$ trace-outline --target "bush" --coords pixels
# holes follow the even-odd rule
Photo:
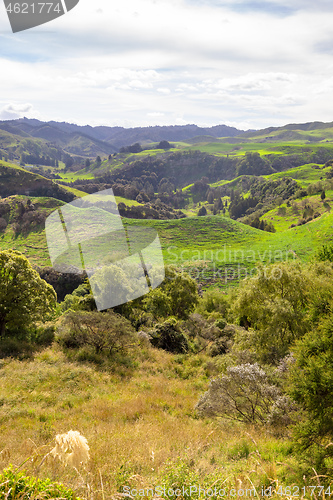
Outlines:
[[[221,290],[216,289],[212,290],[205,291],[202,298],[200,298],[197,306],[195,311],[207,318],[213,313],[219,313],[222,318],[227,317],[230,307],[227,295]]]
[[[33,351],[33,347],[30,342],[24,340],[20,340],[16,338],[2,338],[0,345],[0,358],[13,357],[21,359],[28,358],[32,357]]]
[[[222,337],[218,339],[217,339],[209,346],[207,350],[207,354],[212,357],[214,357],[220,355],[226,354],[232,345],[232,342],[226,337]]]
[[[243,281],[234,304],[234,310],[245,323],[256,330],[255,343],[254,347],[260,358],[265,362],[275,363],[288,352],[289,346],[295,339],[301,337],[308,329],[308,319],[305,313],[305,309],[309,296],[309,290],[311,282],[308,275],[300,265],[294,263],[277,263],[267,268],[262,267],[258,265],[258,276]]]
[[[316,259],[320,261],[328,261],[333,262],[333,244],[327,245],[326,244],[322,246],[322,247],[318,252],[316,256]]]
[[[173,353],[177,353],[179,354],[188,352],[189,348],[189,344],[187,339],[181,330],[179,324],[175,318],[171,318],[163,323],[156,325],[154,329],[149,332],[151,337],[151,341],[152,345],[156,347],[167,351]]]
[[[197,283],[185,272],[181,272],[176,268],[168,265],[165,269],[165,279],[161,285],[147,294],[143,300],[143,306],[146,311],[153,314],[157,318],[161,318],[171,316],[186,320],[197,304],[199,299]]]
[[[35,342],[39,345],[46,346],[50,346],[53,342],[55,338],[55,332],[56,328],[54,324],[52,323],[48,323],[46,324],[40,325],[38,326],[33,334],[33,338]]]
[[[110,354],[114,352],[126,352],[128,348],[137,345],[138,341],[134,329],[129,321],[121,316],[111,311],[101,313],[96,311],[90,312],[83,311],[81,312],[74,312],[72,311],[65,315],[58,333],[57,340],[64,348],[80,348],[86,346],[91,346],[97,355],[103,352]]]
[[[295,401],[301,405],[305,413],[303,421],[296,426],[294,435],[299,450],[303,455],[306,451],[318,473],[326,474],[328,467],[328,462],[333,459],[333,367],[332,363],[333,355],[333,316],[329,315],[321,324],[317,330],[307,333],[304,338],[298,341],[293,351],[296,362],[294,364],[289,378],[290,384],[289,392]]]
[[[34,498],[52,499],[59,498],[66,500],[79,500],[79,499],[72,490],[59,483],[53,482],[49,479],[42,480],[35,477],[26,476],[24,471],[20,472],[16,471],[11,465],[0,474],[0,491],[1,497],[10,500],[20,499],[21,500],[28,500]]]
[[[278,387],[269,383],[268,377],[265,371],[256,363],[254,364],[246,363],[246,364],[235,366],[229,366],[226,373],[219,378],[211,381],[208,390],[200,399],[196,406],[200,415],[209,416],[223,416],[232,419],[250,423],[266,423],[272,418],[271,415],[279,401],[281,394]]]

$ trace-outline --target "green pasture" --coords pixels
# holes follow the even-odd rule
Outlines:
[[[266,265],[273,262],[297,258],[307,261],[322,244],[333,240],[333,215],[326,211],[320,217],[305,225],[275,233],[270,233],[262,231],[221,216],[192,217],[176,220],[144,220],[122,219],[125,227],[137,226],[155,229],[159,235],[165,263],[183,267],[193,273],[199,272],[204,274],[198,277],[199,281],[210,281],[213,274],[218,281],[222,280],[225,272],[236,273],[234,281],[238,281],[254,268],[257,262],[261,262]],[[31,262],[42,266],[50,265],[45,234],[44,230],[15,237],[9,225],[6,232],[0,236],[0,250],[13,248],[22,252],[29,258]]]
[[[320,165],[319,168],[314,168],[319,165],[312,163],[297,167],[287,170],[268,175],[265,175],[261,177],[271,180],[279,179],[285,177],[289,177],[297,180],[302,187],[306,187],[310,184],[317,181],[326,179],[325,173],[329,171],[331,167],[324,168],[324,165]]]

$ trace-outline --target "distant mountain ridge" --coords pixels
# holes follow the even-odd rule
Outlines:
[[[21,119],[0,121],[0,129],[23,139],[42,139],[50,145],[54,145],[67,154],[85,157],[92,157],[108,155],[117,152],[123,147],[139,143],[144,146],[162,141],[195,143],[224,142],[231,143],[251,141],[256,142],[270,142],[294,140],[306,140],[310,142],[318,142],[333,138],[333,122],[326,123],[317,121],[300,124],[289,124],[278,127],[270,127],[259,130],[249,130],[245,131],[225,125],[217,125],[210,127],[200,127],[194,124],[127,128],[116,126],[94,126],[87,125],[83,126],[65,122],[50,121],[46,122],[37,119],[19,118]]]
[[[197,136],[226,137],[235,137],[244,133],[244,131],[225,125],[220,125],[204,128],[193,124],[189,125],[156,126],[146,127],[138,127],[132,128],[100,126],[93,127],[89,125],[82,126],[63,122],[45,122],[35,119],[22,118],[15,120],[10,120],[0,121],[0,128],[14,134],[25,137],[29,136],[41,138],[53,142],[67,150],[66,145],[70,137],[79,136],[91,140],[98,141],[100,147],[111,152],[118,150],[122,147],[130,145],[137,142],[142,143],[159,142],[163,140],[172,141],[178,141],[187,140]]]

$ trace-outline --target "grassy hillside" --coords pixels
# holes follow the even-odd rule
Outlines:
[[[285,486],[295,481],[301,486],[305,480],[297,475],[297,464],[291,456],[291,446],[283,435],[275,437],[266,429],[224,420],[198,419],[193,408],[202,393],[208,388],[209,378],[219,372],[216,361],[204,355],[174,355],[152,348],[142,348],[129,358],[114,365],[114,370],[102,371],[95,368],[92,364],[73,362],[55,347],[44,351],[27,361],[3,360],[1,364],[2,384],[0,413],[1,467],[7,467],[9,463],[23,464],[30,474],[59,481],[73,488],[80,497],[100,500],[124,493],[123,485],[133,488],[199,486],[207,489],[213,485],[226,488],[257,488],[259,494],[262,486],[268,487],[274,481]],[[90,449],[91,459],[87,466],[77,471],[49,455],[43,460],[54,445],[53,437],[71,430],[78,430],[87,438]],[[193,493],[190,498],[199,498]]]
[[[192,217],[176,220],[145,220],[123,219],[125,225],[151,227],[158,231],[166,264],[183,266],[190,270],[203,284],[210,283],[215,272],[214,281],[224,286],[229,279],[236,282],[255,266],[256,262],[268,263],[297,257],[307,261],[324,242],[331,241],[333,235],[331,229],[333,215],[329,211],[330,202],[332,193],[328,192],[328,201],[321,202],[318,195],[311,198],[314,209],[319,211],[323,214],[305,225],[287,229],[291,224],[296,223],[302,214],[302,199],[297,203],[299,212],[297,215],[292,213],[292,207],[286,207],[286,213],[283,217],[278,214],[278,209],[267,213],[264,218],[268,220],[272,220],[278,231],[274,233],[269,233],[221,216]],[[14,248],[24,253],[32,263],[43,266],[50,265],[43,222],[27,231],[20,229],[22,222],[17,220],[18,202],[26,203],[27,197],[17,196],[8,198],[2,202],[11,204],[11,212],[6,229],[0,234],[0,249]],[[31,201],[38,211],[43,214],[43,219],[63,202],[57,200],[31,197]],[[236,272],[233,280],[232,269]],[[241,266],[240,276],[237,266]],[[20,227],[15,231],[16,224]],[[229,275],[226,281],[226,271]]]
[[[204,285],[217,284],[222,287],[235,282],[248,275],[258,262],[267,265],[274,262],[294,259],[309,260],[314,253],[326,242],[331,242],[333,238],[332,227],[333,215],[327,212],[321,216],[305,225],[274,233],[265,232],[219,216],[193,217],[176,221],[126,221],[130,224],[147,225],[156,229],[159,235],[162,246],[165,263],[182,266],[186,269]]]
[[[0,162],[0,196],[5,197],[13,195],[44,196],[54,197],[67,202],[71,201],[74,197],[73,192],[65,186],[60,186],[54,182],[38,174],[33,173],[23,168],[11,163],[4,162]]]

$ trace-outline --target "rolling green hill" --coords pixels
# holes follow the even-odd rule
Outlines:
[[[331,239],[332,217],[330,213],[333,193],[326,178],[330,173],[331,165],[327,162],[333,158],[333,144],[327,142],[333,134],[332,124],[313,123],[272,128],[221,139],[199,136],[178,143],[169,151],[149,149],[136,153],[110,155],[99,163],[75,172],[59,173],[69,181],[78,181],[68,186],[61,186],[49,179],[12,164],[1,162],[0,167],[0,196],[5,197],[13,195],[11,213],[17,211],[21,195],[24,205],[30,195],[38,211],[46,213],[47,196],[67,203],[75,196],[83,196],[86,183],[90,183],[95,191],[117,184],[119,196],[116,200],[130,206],[140,205],[139,193],[145,194],[146,184],[150,192],[147,203],[159,201],[184,210],[191,218],[166,220],[145,220],[123,219],[126,225],[137,225],[155,228],[159,234],[166,263],[179,265],[191,270],[202,283],[237,281],[255,267],[257,261],[265,263],[293,258],[309,259],[315,250]],[[12,215],[0,237],[0,248],[16,248],[24,252],[34,263],[42,265],[49,264],[45,235],[42,224],[33,226],[28,231],[19,229],[20,222]],[[0,139],[6,148],[40,154],[38,148],[49,147],[43,139],[33,137],[42,126],[44,133],[51,133],[56,124],[33,124],[22,121],[20,135],[11,133],[16,129],[0,130]],[[258,197],[256,208],[240,215],[237,220],[229,219],[229,207],[235,193],[244,200],[252,196]],[[88,154],[83,132],[68,128],[67,136],[71,135],[72,144],[78,153]],[[252,210],[257,210],[261,221],[273,224],[276,233],[260,230],[250,226]],[[228,203],[228,208],[213,215],[213,203],[221,198]],[[199,205],[207,208],[208,216],[196,217]],[[287,189],[290,179],[294,184],[286,199],[280,188]],[[225,268],[230,273],[237,271],[233,278],[225,278]],[[208,191],[213,191],[213,202],[207,202]],[[65,130],[57,129],[63,141]],[[326,190],[325,201],[320,198],[322,190]],[[199,189],[194,200],[193,186]],[[135,193],[124,198],[126,191]],[[178,202],[176,189],[180,192]],[[36,196],[43,197],[39,203]],[[265,199],[270,200],[265,207]]]
[[[325,212],[318,218],[304,225],[274,233],[265,232],[221,216],[193,217],[185,219],[164,221],[123,219],[125,226],[141,226],[154,228],[158,232],[166,264],[173,264],[187,270],[203,285],[217,284],[224,287],[231,283],[236,283],[251,272],[259,261],[266,265],[273,262],[292,259],[308,260],[322,244],[333,240],[333,214]],[[7,227],[0,236],[0,249],[14,248],[24,253],[32,263],[42,266],[50,265],[43,222],[27,231],[20,230],[15,235],[15,221],[14,213],[18,206],[18,201],[26,201],[27,197],[10,197],[0,203],[10,203],[12,207],[11,219]],[[43,198],[31,198],[32,203],[46,216],[62,203],[60,201]]]
[[[54,182],[40,175],[30,172],[23,168],[7,162],[0,162],[0,197],[7,197],[13,195],[40,196],[46,196],[53,197],[66,202],[69,202],[73,200],[75,196],[67,186],[60,186]]]

